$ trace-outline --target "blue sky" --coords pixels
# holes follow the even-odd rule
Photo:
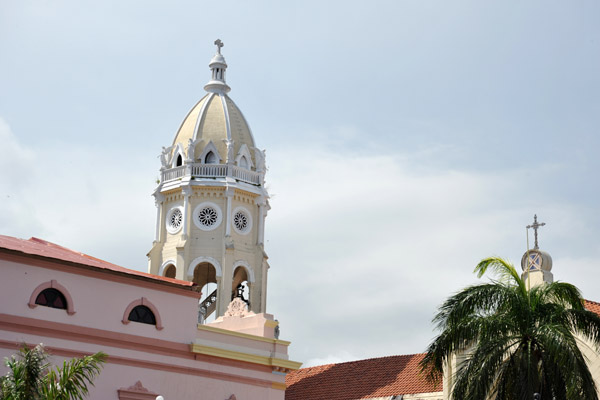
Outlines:
[[[37,236],[131,268],[144,270],[153,235],[155,212],[151,194],[158,174],[160,148],[169,144],[187,112],[203,94],[215,38],[223,39],[231,95],[249,121],[258,145],[267,151],[272,209],[267,220],[267,250],[271,263],[268,308],[282,323],[282,337],[292,340],[291,357],[309,364],[423,351],[433,334],[430,319],[443,298],[477,280],[470,271],[481,257],[498,254],[518,263],[526,247],[525,227],[536,212],[547,224],[540,233],[540,246],[553,255],[555,278],[578,284],[587,298],[600,300],[597,294],[600,221],[598,194],[600,103],[600,3],[593,1],[466,1],[280,2],[118,1],[84,2],[66,1],[5,1],[0,3],[0,202],[0,233],[25,238]]]

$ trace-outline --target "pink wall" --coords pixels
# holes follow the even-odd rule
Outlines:
[[[11,260],[0,259],[0,289],[3,300],[0,304],[0,358],[16,353],[17,344],[23,342],[33,345],[41,342],[53,353],[55,361],[100,351],[109,354],[109,359],[91,392],[90,399],[118,399],[117,389],[131,387],[139,380],[150,391],[163,395],[166,400],[202,398],[224,400],[234,393],[239,400],[257,399],[284,400],[284,390],[271,388],[273,383],[282,384],[286,377],[267,366],[192,353],[190,347],[191,342],[199,341],[236,348],[243,352],[268,354],[274,350],[283,357],[287,357],[287,346],[211,332],[199,331],[197,327],[197,297],[185,289],[163,291],[160,284],[140,284],[139,280],[100,273],[60,267],[42,262],[32,266],[10,256]],[[66,311],[39,306],[32,309],[28,305],[31,294],[40,283],[55,280],[68,291],[73,301],[75,314],[69,316]],[[145,297],[159,310],[164,329],[158,331],[155,326],[133,322],[122,324],[123,312],[131,301]],[[6,369],[3,365],[0,372],[5,373]]]

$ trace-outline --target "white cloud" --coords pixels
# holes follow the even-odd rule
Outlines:
[[[434,334],[430,321],[437,307],[447,296],[478,280],[471,272],[481,258],[492,255],[503,256],[518,264],[526,246],[524,227],[536,211],[574,226],[583,218],[578,211],[565,204],[546,204],[542,192],[535,201],[523,196],[530,184],[523,171],[506,169],[502,173],[422,167],[435,162],[426,158],[427,150],[417,154],[418,166],[411,154],[390,155],[367,153],[334,152],[313,146],[309,148],[280,149],[271,152],[269,180],[274,194],[267,224],[267,251],[270,256],[269,310],[281,319],[282,336],[293,341],[292,356],[311,364],[348,359],[337,355],[344,353],[361,358],[393,354],[422,352]],[[552,168],[539,165],[538,175],[552,173]]]
[[[0,148],[0,187],[2,191],[0,206],[4,211],[0,216],[0,233],[25,238],[36,236],[128,267],[142,270],[146,268],[146,253],[152,245],[155,213],[154,202],[150,195],[155,185],[154,181],[156,160],[152,157],[130,155],[122,158],[120,149],[99,151],[87,146],[57,143],[52,147],[36,151],[22,146],[6,122],[0,118],[0,142],[4,143]]]
[[[32,168],[35,155],[33,151],[21,145],[8,123],[0,116],[0,143],[3,143],[0,147],[0,172],[2,175],[2,181],[6,186],[5,190],[12,187],[17,187],[28,180]]]
[[[7,122],[0,117],[0,172],[0,210],[0,233],[4,234],[15,235],[37,223],[31,214],[31,200],[27,194],[27,188],[34,182],[35,160],[35,154],[32,150],[21,145]]]

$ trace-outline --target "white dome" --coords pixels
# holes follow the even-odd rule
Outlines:
[[[190,139],[196,142],[194,154],[196,159],[200,156],[207,145],[211,142],[217,148],[222,163],[227,159],[227,141],[233,141],[233,152],[234,156],[238,155],[243,145],[247,146],[252,159],[252,164],[256,165],[254,156],[255,143],[249,126],[240,110],[227,94],[213,92],[206,95],[194,106],[185,118],[177,133],[173,145],[175,149],[179,143],[186,150]]]

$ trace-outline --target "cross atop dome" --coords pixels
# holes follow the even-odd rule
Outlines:
[[[539,249],[538,240],[538,228],[545,226],[545,222],[539,223],[538,224],[537,218],[537,214],[534,214],[534,220],[533,224],[526,226],[527,229],[533,228],[534,230],[534,249]]]
[[[217,47],[217,54],[221,54],[221,48],[224,47],[224,43],[219,39],[218,39],[214,41],[214,43]]]

